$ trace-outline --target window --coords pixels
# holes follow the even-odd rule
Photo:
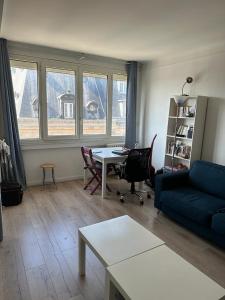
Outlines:
[[[124,94],[126,94],[126,81],[122,80],[117,80],[118,92]]]
[[[15,61],[11,61],[11,71],[13,84],[14,94],[16,109],[18,124],[19,129],[20,139],[39,139],[39,106],[38,91],[37,68],[37,64],[28,62],[17,61],[13,60]]]
[[[126,118],[126,97],[127,81],[127,77],[123,75],[119,75],[115,74],[113,76],[113,86],[112,107],[112,136],[124,136],[125,134]]]
[[[41,143],[41,148],[56,141],[60,141],[60,145],[65,142],[69,145],[70,141],[79,140],[83,143],[87,143],[96,139],[104,139],[104,142],[117,142],[122,141],[125,134],[126,118],[126,93],[127,79],[125,73],[118,74],[109,69],[98,67],[77,64],[67,61],[66,62],[49,59],[35,58],[36,62],[30,61],[23,56],[23,61],[19,60],[21,56],[14,56],[11,61],[11,70],[20,138],[25,146],[29,147],[33,144],[29,140],[37,140],[36,144]]]
[[[72,119],[74,115],[74,104],[72,103],[64,103],[64,116],[67,120],[68,117],[68,119]]]
[[[106,127],[107,105],[107,76],[101,74],[83,73],[83,135],[91,135],[106,134]]]
[[[75,71],[47,68],[46,71],[46,78],[47,100],[47,107],[48,129],[48,136],[74,136],[76,133],[76,104],[75,100],[76,96],[75,81]]]

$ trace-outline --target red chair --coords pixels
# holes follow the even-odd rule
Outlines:
[[[85,185],[84,190],[85,190],[95,181],[97,181],[97,184],[91,188],[91,193],[90,193],[92,196],[97,189],[97,188],[101,187],[102,183],[102,164],[94,160],[91,148],[83,146],[81,147],[81,151],[83,158],[85,164],[84,169],[89,170],[92,176],[89,180],[87,184]],[[106,185],[107,190],[111,192],[111,190],[107,184]],[[106,171],[112,171],[110,170],[112,169],[108,170]]]

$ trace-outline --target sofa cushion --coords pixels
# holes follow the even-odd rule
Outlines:
[[[189,178],[192,185],[198,189],[205,192],[217,196],[215,197],[224,198],[225,200],[225,166],[218,165],[210,162],[202,161],[195,161],[189,173]]]
[[[181,187],[176,189],[163,191],[161,193],[160,199],[162,210],[166,212],[167,207],[177,213],[200,224],[211,227],[211,221],[212,215],[214,215],[218,209],[225,207],[225,200],[202,192],[191,187]]]
[[[212,216],[212,224],[211,228],[217,233],[225,236],[225,212],[223,213],[216,213],[216,214]]]

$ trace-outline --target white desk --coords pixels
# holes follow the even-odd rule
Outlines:
[[[126,158],[128,156],[124,155],[120,155],[114,154],[111,152],[114,150],[122,150],[122,147],[113,147],[111,148],[94,148],[92,149],[93,157],[96,161],[98,161],[102,163],[102,198],[104,198],[106,193],[106,188],[107,168],[107,164],[112,163],[119,163],[123,162]]]
[[[87,244],[99,259],[105,267],[112,265],[129,258],[164,244],[164,242],[131,218],[126,215],[121,217],[116,218],[105,221],[81,228],[80,227],[78,232],[79,236],[79,271],[80,275],[85,275],[85,245]]]
[[[219,285],[167,247],[167,246],[163,245],[134,257],[123,261],[107,268],[106,279],[106,287],[105,300],[114,300],[115,292],[117,289],[126,300],[150,300],[148,299],[158,300],[220,300],[225,294],[225,289],[220,286]]]

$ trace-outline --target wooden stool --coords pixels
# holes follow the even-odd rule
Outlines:
[[[51,170],[52,178],[53,183],[56,185],[55,178],[54,170],[55,166],[55,164],[51,163],[45,163],[39,166],[42,168],[43,172],[43,187],[45,184],[46,170],[50,169]]]

